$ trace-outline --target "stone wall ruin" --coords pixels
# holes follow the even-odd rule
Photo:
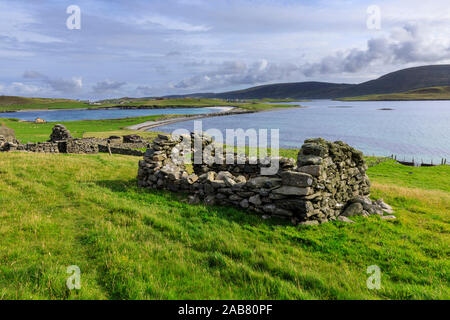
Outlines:
[[[96,154],[101,152],[126,155],[141,156],[145,153],[137,149],[145,148],[149,146],[149,142],[137,135],[130,135],[122,137],[111,137],[107,139],[97,138],[74,138],[64,125],[58,124],[53,127],[50,139],[46,142],[32,143],[22,144],[14,138],[14,130],[1,126],[0,129],[0,151],[18,151],[38,153],[58,153],[81,154]]]
[[[139,163],[138,182],[139,187],[186,192],[190,194],[189,199],[190,203],[200,203],[233,206],[261,214],[265,219],[274,216],[290,219],[294,224],[306,224],[311,225],[337,220],[348,222],[354,222],[348,218],[357,215],[365,216],[392,213],[392,208],[380,200],[374,203],[369,199],[370,191],[370,182],[366,174],[367,166],[361,152],[340,141],[330,142],[320,138],[306,140],[298,154],[297,164],[293,159],[279,158],[279,169],[275,175],[265,176],[261,174],[261,168],[266,167],[274,158],[254,161],[245,155],[234,154],[235,161],[239,158],[243,164],[218,164],[207,161],[192,165],[192,170],[188,170],[186,163],[172,157],[180,150],[180,143],[187,143],[191,146],[196,146],[195,141],[201,141],[202,150],[215,143],[210,136],[193,133],[189,136],[158,135]],[[191,161],[198,150],[191,148],[189,152]],[[386,219],[396,218],[392,216],[385,216]]]

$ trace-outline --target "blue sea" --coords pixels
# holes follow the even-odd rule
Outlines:
[[[450,163],[450,101],[434,101],[344,102],[328,100],[315,100],[308,102],[295,102],[286,104],[301,105],[305,108],[295,108],[276,111],[207,118],[201,120],[203,130],[214,128],[222,131],[225,136],[225,129],[280,129],[280,148],[300,148],[306,138],[321,137],[332,141],[341,140],[362,151],[367,155],[385,156],[396,155],[399,160],[410,160],[439,163],[443,157]],[[139,109],[133,110],[119,109],[97,110],[68,110],[34,111],[7,113],[0,113],[0,117],[34,120],[38,117],[50,121],[66,121],[120,118],[170,114],[201,114],[221,111],[221,108],[168,108],[166,109]],[[193,131],[193,121],[186,121],[152,129],[150,130],[170,132],[181,127]]]
[[[118,108],[104,109],[98,109],[90,110],[86,109],[54,110],[46,110],[2,113],[0,113],[0,118],[13,118],[30,121],[34,121],[36,118],[40,118],[50,122],[88,120],[113,119],[117,119],[129,117],[138,117],[154,115],[183,114],[200,114],[217,112],[222,111],[223,108],[219,107],[212,107],[210,108],[175,108],[153,109],[122,109]]]
[[[245,130],[250,128],[261,129],[280,129],[280,147],[289,148],[300,148],[304,140],[308,138],[321,137],[332,141],[341,140],[362,151],[367,155],[385,156],[396,155],[398,160],[410,160],[439,163],[443,157],[450,163],[450,101],[435,101],[345,102],[326,100],[314,100],[310,102],[296,102],[287,104],[300,104],[306,108],[287,109],[276,111],[202,119],[203,130],[214,128],[220,129],[225,136],[225,129],[232,129],[241,128]],[[187,121],[156,128],[151,130],[170,132],[179,128],[193,129],[193,121]]]

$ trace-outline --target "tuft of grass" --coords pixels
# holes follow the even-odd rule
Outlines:
[[[450,167],[414,168],[414,179],[406,175],[403,168],[389,161],[372,166],[369,170],[374,197],[381,197],[394,206],[398,220],[382,222],[378,217],[356,218],[357,223],[351,225],[338,222],[309,227],[295,227],[281,220],[263,220],[256,215],[232,208],[186,204],[184,195],[138,188],[136,184],[137,157],[114,155],[61,155],[14,153],[0,153],[0,298],[5,299],[446,299],[450,298],[449,281],[449,231],[450,195],[448,184]],[[81,268],[81,290],[70,291],[66,288],[67,266],[76,265]],[[368,290],[366,269],[371,265],[378,265],[382,271],[381,290]]]

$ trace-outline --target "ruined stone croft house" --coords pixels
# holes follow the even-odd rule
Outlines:
[[[144,159],[139,162],[138,183],[140,187],[171,190],[190,193],[190,202],[234,206],[261,214],[265,219],[274,216],[290,219],[294,224],[317,224],[335,220],[354,222],[348,218],[357,215],[365,216],[378,215],[386,219],[394,219],[394,216],[384,216],[384,213],[392,213],[392,208],[380,200],[374,202],[369,199],[370,191],[370,182],[366,174],[367,166],[363,158],[363,154],[342,142],[331,142],[321,139],[307,139],[298,154],[297,164],[293,159],[279,158],[279,169],[275,175],[267,176],[261,175],[261,168],[268,167],[270,161],[258,161],[252,165],[248,156],[234,154],[234,164],[219,164],[206,161],[200,164],[193,164],[193,172],[189,172],[185,163],[172,157],[180,148],[182,142],[194,147],[196,141],[201,141],[202,149],[211,147],[214,142],[209,136],[193,133],[189,136],[174,137],[167,135],[159,135],[144,155]],[[244,164],[238,164],[237,157],[243,157]],[[193,147],[189,152],[192,156],[197,152]]]

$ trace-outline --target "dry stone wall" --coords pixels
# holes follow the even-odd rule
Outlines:
[[[108,153],[109,153],[110,150],[112,154],[128,155],[135,156],[143,156],[144,152],[142,151],[133,149],[129,147],[122,147],[110,146],[108,150],[108,146],[103,144],[99,144],[98,146],[99,152]]]
[[[194,159],[196,153],[201,153],[215,142],[205,134],[174,137],[167,135],[159,135],[144,155],[144,159],[139,162],[138,183],[140,187],[187,192],[191,194],[189,198],[191,203],[203,202],[207,204],[229,205],[249,210],[260,214],[267,218],[274,216],[290,219],[294,224],[317,224],[335,220],[354,222],[348,218],[357,215],[368,216],[372,214],[383,216],[384,212],[392,213],[392,209],[382,201],[373,202],[369,199],[370,189],[370,182],[366,174],[367,168],[362,153],[342,142],[330,142],[320,138],[306,140],[298,155],[297,164],[293,159],[279,158],[268,158],[256,161],[244,155],[234,154],[234,164],[218,164],[203,156],[203,162],[193,165],[193,170],[188,170],[184,160],[186,155],[175,157],[184,149],[182,143],[194,146],[189,150],[190,160]],[[272,175],[262,175],[260,170],[279,160],[279,170]],[[215,159],[225,159],[225,155],[212,152],[209,156]],[[236,164],[238,159],[242,164]]]
[[[20,144],[15,147],[11,147],[10,151],[25,151],[39,153],[59,153],[58,143],[52,142],[45,142],[43,143],[29,143],[24,145],[20,145]]]
[[[39,153],[59,153],[82,154],[96,154],[100,152],[110,152],[116,154],[139,156],[143,155],[142,151],[136,149],[141,148],[145,148],[149,146],[149,142],[137,135],[130,135],[122,137],[111,137],[107,139],[93,138],[87,138],[79,139],[73,138],[71,134],[64,125],[58,124],[53,127],[50,138],[47,142],[39,143],[32,143],[22,144],[15,139],[14,131],[1,125],[0,128],[0,141],[0,151],[19,151]]]

